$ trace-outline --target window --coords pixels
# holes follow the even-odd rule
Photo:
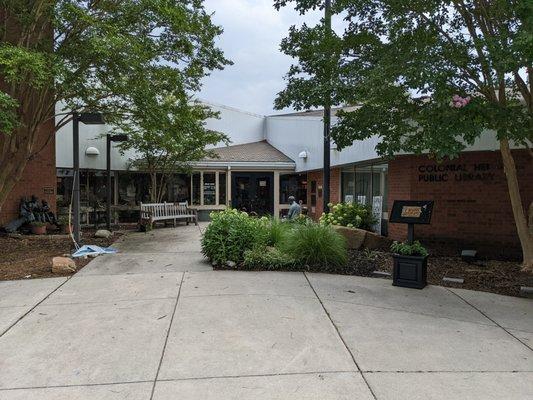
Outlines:
[[[355,178],[355,198],[354,200],[358,203],[368,205],[372,205],[372,184],[371,165],[366,167],[356,167]]]
[[[216,176],[215,172],[203,172],[203,205],[216,205]]]
[[[353,167],[346,168],[341,171],[342,193],[342,202],[351,202],[355,201],[354,197],[355,191],[355,171]]]
[[[301,200],[305,203],[307,202],[307,178],[306,174],[287,174],[280,176],[280,204],[289,204],[288,198],[291,196],[295,196],[297,202]]]
[[[192,192],[191,204],[194,205],[200,205],[201,203],[201,194],[200,196],[201,189],[200,184],[201,186],[201,176],[200,172],[196,172],[194,173],[193,173],[191,178]]]
[[[192,186],[190,191],[192,195],[190,203],[194,205],[210,206],[215,205],[226,205],[226,189],[227,181],[225,172],[211,171],[206,171],[204,172],[193,172],[191,179],[191,184]],[[217,178],[218,180],[218,188],[217,185]]]
[[[150,202],[150,197],[149,191],[150,183],[150,179],[149,174],[136,172],[122,172],[121,170],[118,174],[118,204],[123,205],[128,205],[132,206],[137,205],[141,202]]]
[[[385,235],[387,231],[386,221],[387,217],[388,167],[388,164],[374,164],[372,165],[353,165],[343,169],[341,175],[342,191],[343,201],[351,200],[360,203],[373,207],[374,211],[377,216],[381,212],[383,220],[376,225],[375,229]]]
[[[170,202],[190,202],[190,176],[183,174],[173,174],[167,178],[167,187],[166,196],[164,196],[164,200]]]

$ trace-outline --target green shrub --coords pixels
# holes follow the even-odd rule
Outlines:
[[[279,219],[270,219],[267,225],[268,236],[267,241],[267,246],[275,246],[282,243],[286,241],[289,234],[292,229],[293,225],[287,221],[283,221]]]
[[[268,236],[267,224],[269,220],[253,218],[246,213],[232,209],[228,209],[223,211],[211,213],[211,221],[204,234],[202,240],[202,251],[205,256],[217,264],[223,264],[229,261],[237,263],[244,261],[244,252],[257,247],[265,246],[267,242]]]
[[[291,269],[297,266],[296,260],[285,253],[274,247],[267,247],[265,248],[257,247],[253,249],[246,251],[244,255],[244,267],[251,269],[266,269],[270,270],[287,269]]]
[[[391,251],[397,254],[411,256],[409,255],[426,257],[429,254],[427,250],[419,241],[415,241],[411,244],[403,242],[399,242],[395,241],[391,246]]]
[[[341,203],[334,205],[330,203],[329,205],[330,209],[330,213],[324,213],[320,218],[320,222],[325,224],[338,225],[354,228],[362,228],[360,229],[370,230],[373,224],[375,224],[376,220],[372,213],[372,207],[356,203]]]
[[[317,266],[344,266],[348,260],[348,256],[345,238],[334,230],[331,226],[323,224],[311,223],[297,225],[296,224],[285,242],[280,246],[280,250],[297,261],[300,265]]]

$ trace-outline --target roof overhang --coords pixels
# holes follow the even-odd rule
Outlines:
[[[194,168],[221,169],[227,169],[228,167],[231,169],[262,170],[295,170],[296,166],[295,162],[262,162],[222,161],[204,161],[192,163],[190,165]]]

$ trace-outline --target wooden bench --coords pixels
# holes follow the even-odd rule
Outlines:
[[[170,220],[174,222],[175,227],[177,220],[185,220],[186,223],[193,222],[198,225],[197,211],[189,208],[187,202],[181,203],[168,203],[140,203],[140,223],[148,222],[151,224],[158,221],[166,221]]]

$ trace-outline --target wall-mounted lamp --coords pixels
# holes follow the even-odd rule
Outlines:
[[[299,153],[298,157],[305,160],[308,156],[308,152],[305,150]]]
[[[100,154],[99,150],[95,147],[88,147],[85,152],[86,155],[89,156],[96,156],[100,155]]]

